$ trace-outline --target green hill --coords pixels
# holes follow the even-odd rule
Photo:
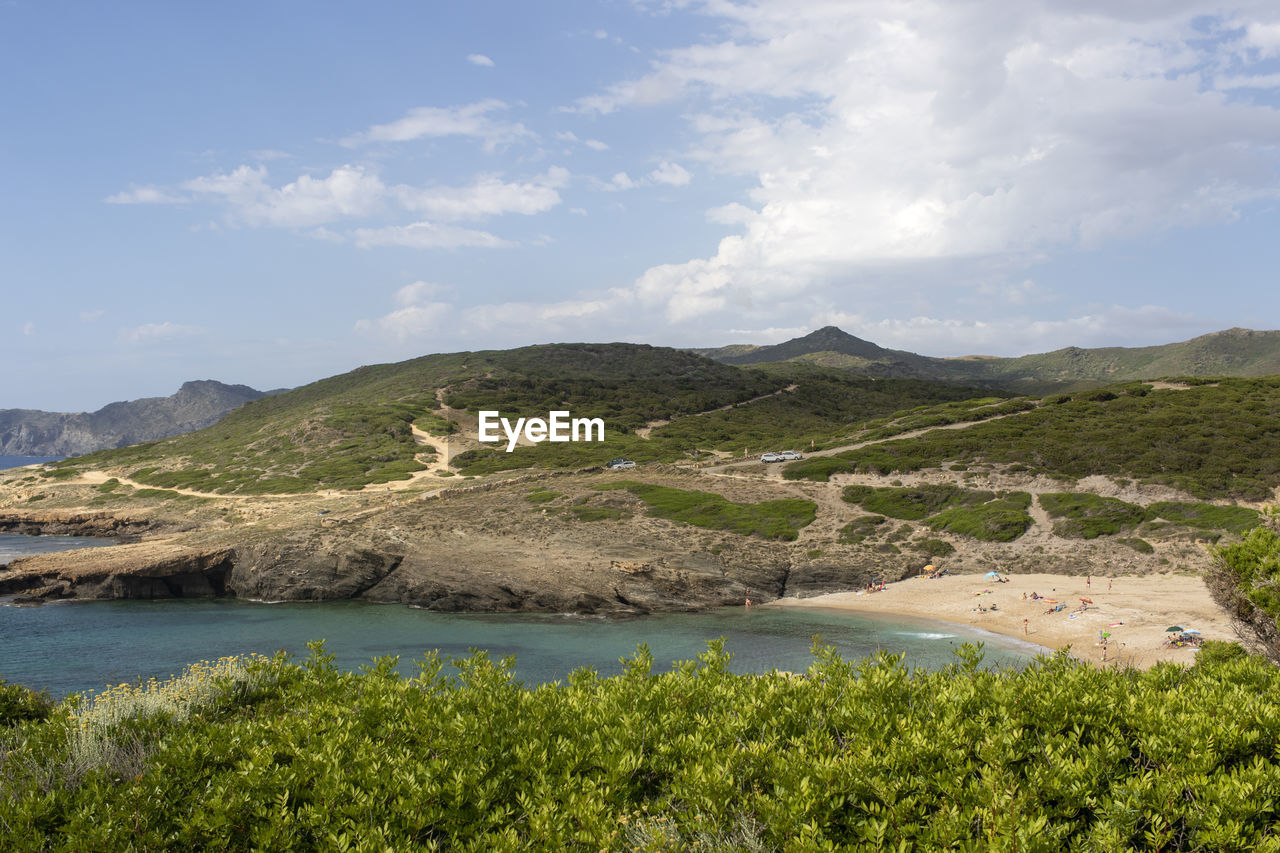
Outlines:
[[[1280,331],[1258,331],[1236,328],[1204,335],[1188,341],[1148,347],[1069,348],[1011,358],[989,357],[935,358],[881,347],[832,327],[826,327],[804,336],[777,345],[761,347],[743,345],[698,351],[726,363],[747,365],[778,361],[803,361],[880,377],[905,377],[997,386],[1024,393],[1044,393],[1093,387],[1118,382],[1153,379],[1170,376],[1221,376],[1254,377],[1280,373]]]
[[[642,461],[680,459],[695,449],[739,448],[745,443],[829,440],[858,421],[921,405],[965,399],[977,393],[973,389],[903,380],[883,382],[799,364],[765,369],[730,366],[685,351],[632,344],[556,344],[508,350],[434,355],[399,363],[369,366],[246,405],[208,429],[173,438],[89,455],[62,463],[63,468],[112,468],[150,486],[222,493],[269,494],[352,488],[404,478],[423,468],[430,449],[415,443],[411,428],[415,423],[437,432],[451,429],[441,406],[473,413],[483,409],[543,418],[551,410],[569,410],[573,416],[604,419],[607,443],[544,443],[507,453],[495,447],[463,453],[455,461],[464,473],[475,474],[520,467],[575,467],[602,463],[613,455],[632,454]],[[671,421],[647,440],[635,431],[657,421]]]

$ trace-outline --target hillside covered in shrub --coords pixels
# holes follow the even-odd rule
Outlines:
[[[957,430],[938,430],[910,439],[899,439],[791,464],[784,474],[789,478],[825,480],[842,470],[886,474],[955,465],[1002,465],[1020,471],[1071,480],[1093,475],[1130,478],[1180,488],[1200,498],[1267,499],[1280,482],[1280,381],[1278,376],[1255,379],[1187,380],[1188,388],[1156,388],[1138,382],[1048,398],[1037,408]]]

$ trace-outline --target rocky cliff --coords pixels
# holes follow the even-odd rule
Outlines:
[[[244,385],[229,385],[211,380],[185,382],[172,396],[112,403],[92,413],[62,413],[17,409],[0,409],[0,455],[68,456],[168,437],[210,426],[230,411],[246,403],[275,392],[261,392]]]

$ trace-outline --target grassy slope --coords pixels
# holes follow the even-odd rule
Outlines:
[[[775,390],[777,380],[760,372],[738,369],[675,350],[623,344],[551,345],[512,350],[436,355],[394,364],[365,367],[247,405],[209,429],[167,440],[92,454],[69,463],[79,467],[116,467],[151,485],[246,493],[300,492],[326,488],[352,488],[403,477],[422,466],[413,459],[422,450],[413,443],[410,425],[437,409],[436,389],[446,388],[445,403],[462,408],[494,408],[533,414],[567,408],[579,417],[603,416],[612,428],[633,428],[652,418],[671,417],[741,401]]]
[[[1280,482],[1280,432],[1274,428],[1280,415],[1280,376],[1257,379],[1233,379],[1183,390],[1156,390],[1137,384],[1083,392],[1046,401],[1040,408],[959,430],[937,430],[910,440],[896,440],[843,453],[833,458],[808,460],[788,466],[786,477],[823,479],[840,470],[861,470],[885,473],[940,467],[947,463],[970,464],[999,463],[1070,480],[1096,474],[1168,484],[1203,498],[1265,499]]]
[[[639,462],[668,461],[689,458],[695,449],[756,453],[771,449],[822,447],[847,443],[867,419],[933,404],[962,401],[985,392],[966,387],[904,379],[886,380],[864,378],[802,364],[771,364],[752,369],[750,374],[764,377],[768,392],[796,386],[791,390],[692,417],[682,417],[653,430],[648,439],[614,429],[614,420],[608,417],[605,444],[549,444],[518,448],[508,454],[503,449],[479,450],[460,455],[454,461],[465,474],[483,474],[511,468],[536,467],[573,467],[600,463],[615,456],[625,456]]]

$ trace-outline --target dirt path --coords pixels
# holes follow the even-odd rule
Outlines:
[[[934,431],[962,429],[1023,413],[1024,412],[1014,412],[994,416],[976,421],[961,422],[947,425],[927,427],[905,432],[884,438],[870,439],[850,444],[806,453],[806,457],[821,457],[835,455],[846,451],[859,449],[872,445],[917,437]],[[703,469],[704,473],[717,474],[727,468],[757,464],[757,459],[752,459]],[[781,465],[773,476],[781,476]]]

